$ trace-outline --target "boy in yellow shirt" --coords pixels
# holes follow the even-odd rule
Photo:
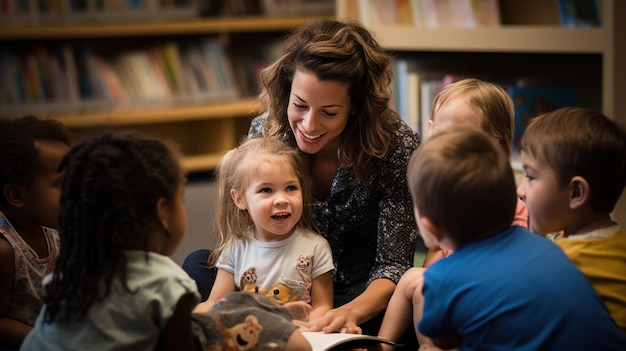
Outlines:
[[[626,184],[626,131],[616,123],[597,111],[576,107],[567,107],[539,116],[531,121],[521,140],[521,160],[525,177],[518,189],[518,194],[526,203],[530,216],[530,230],[540,234],[562,232],[556,243],[588,278],[604,302],[611,315],[622,331],[626,334],[626,231],[611,219],[610,215]]]

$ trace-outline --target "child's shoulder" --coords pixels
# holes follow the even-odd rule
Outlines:
[[[616,253],[623,252],[626,258],[626,230],[617,225],[614,225],[609,227],[596,229],[596,230],[580,235],[573,235],[566,237],[561,236],[554,241],[570,257],[575,254],[583,252],[588,254],[594,252],[614,252]]]

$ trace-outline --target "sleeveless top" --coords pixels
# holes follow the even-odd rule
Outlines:
[[[15,259],[15,270],[8,316],[25,324],[33,326],[43,304],[41,287],[43,278],[48,274],[53,273],[55,260],[58,256],[60,248],[60,239],[57,231],[51,228],[45,227],[41,228],[46,241],[48,252],[47,257],[40,258],[37,254],[22,238],[16,231],[5,216],[0,216],[0,233],[9,243],[13,248]]]

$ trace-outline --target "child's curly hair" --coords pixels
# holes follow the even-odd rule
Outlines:
[[[61,162],[60,169],[65,172],[62,183],[59,225],[61,248],[51,283],[46,286],[44,301],[47,305],[45,321],[50,323],[57,319],[82,319],[91,305],[106,298],[110,294],[114,281],[121,281],[121,286],[131,293],[126,283],[126,260],[124,251],[128,249],[146,250],[150,234],[163,229],[157,216],[156,205],[160,197],[173,202],[177,189],[184,181],[184,174],[180,166],[178,153],[163,141],[136,133],[109,133],[84,142],[71,149]]]

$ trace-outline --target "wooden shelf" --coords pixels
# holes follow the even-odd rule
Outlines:
[[[117,131],[133,130],[175,142],[183,153],[182,166],[188,172],[208,171],[215,168],[225,152],[236,146],[240,138],[246,134],[251,117],[262,108],[256,97],[229,100],[192,102],[188,105],[134,106],[112,105],[106,110],[87,110],[88,106],[79,112],[63,113],[63,106],[37,106],[25,107],[26,112],[49,116],[59,120],[72,131],[76,142],[107,130]],[[0,40],[7,48],[18,47],[48,41],[67,40],[71,43],[94,39],[112,39],[104,45],[126,45],[146,39],[163,40],[164,35],[169,39],[185,41],[187,37],[195,35],[217,34],[227,41],[235,32],[243,38],[250,37],[257,38],[259,32],[264,37],[272,38],[320,16],[289,16],[271,17],[259,15],[255,16],[205,18],[185,20],[105,23],[30,24],[11,26],[0,26]]]
[[[163,123],[215,119],[224,119],[249,116],[255,111],[259,109],[260,105],[256,98],[248,98],[230,102],[218,103],[207,105],[158,108],[132,109],[114,109],[101,112],[75,115],[53,116],[65,124],[68,128],[83,128],[106,125],[111,126],[117,126],[151,124],[150,125]]]
[[[205,155],[185,156],[181,161],[182,166],[185,171],[189,173],[193,172],[204,171],[215,168],[219,162],[221,158],[226,152],[227,151],[207,154]]]
[[[474,28],[469,29],[459,28],[429,28],[397,27],[378,27],[370,26],[377,40],[388,49],[400,51],[443,51],[466,52],[526,52],[533,53],[537,52],[548,53],[603,53],[610,44],[610,37],[603,28],[567,28],[547,26],[532,27],[528,26],[509,26]]]
[[[446,53],[493,54],[501,53],[522,54],[535,54],[549,60],[561,54],[583,57],[593,55],[599,57],[599,63],[592,67],[581,65],[565,72],[573,77],[584,77],[587,72],[596,72],[594,77],[599,83],[601,88],[588,92],[597,100],[601,100],[602,112],[626,127],[626,100],[622,89],[626,81],[626,22],[622,20],[626,15],[626,0],[600,0],[602,27],[561,27],[555,1],[535,0],[506,0],[499,3],[507,18],[502,26],[469,28],[433,28],[372,25],[368,27],[384,48],[400,53],[411,53],[418,57],[420,53],[434,53],[443,59],[447,57]],[[360,0],[336,0],[336,18],[358,18]],[[615,219],[619,222],[626,222],[626,192],[624,192],[613,213]],[[462,67],[465,62],[458,61],[451,64]],[[511,72],[515,72],[516,68],[511,66]]]
[[[62,38],[133,37],[139,37],[163,35],[173,36],[178,35],[217,33],[252,32],[259,32],[288,30],[316,18],[315,16],[284,17],[248,16],[246,17],[224,17],[201,19],[196,19],[185,21],[130,23],[82,24],[40,25],[32,26],[0,27],[0,40],[36,40]]]

